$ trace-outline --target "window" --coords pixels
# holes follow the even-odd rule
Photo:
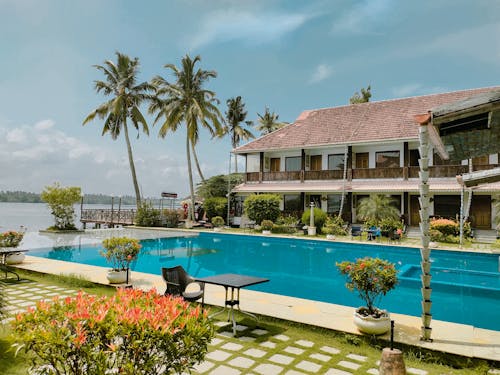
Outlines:
[[[344,168],[344,154],[331,154],[333,155],[328,155],[328,170],[343,170]]]
[[[300,171],[301,169],[301,157],[299,156],[297,157],[286,157],[285,162],[285,171]]]
[[[312,171],[317,171],[322,170],[322,155],[313,155],[309,158],[311,158],[311,162],[310,169]]]
[[[442,165],[458,165],[461,163],[459,162],[454,162],[449,159],[448,160],[442,159],[438,152],[434,152],[433,157],[433,165],[437,166]]]
[[[369,168],[369,153],[367,152],[365,153],[356,153],[356,168]]]
[[[303,208],[301,205],[301,199],[299,194],[295,195],[284,195],[284,209],[283,211],[287,213],[295,213],[303,210]]]
[[[330,214],[336,214],[340,211],[341,195],[339,194],[334,194],[330,195],[327,195],[327,212]]]
[[[419,165],[418,161],[420,157],[419,150],[417,149],[413,149],[411,150],[410,151],[410,156],[409,165],[412,166],[419,166]]]
[[[376,168],[389,168],[400,167],[400,152],[398,151],[384,151],[382,152],[376,152]]]
[[[258,154],[248,154],[246,157],[246,172],[259,172],[260,170],[260,155]]]
[[[280,158],[271,158],[270,161],[270,171],[273,172],[279,172],[280,170]]]

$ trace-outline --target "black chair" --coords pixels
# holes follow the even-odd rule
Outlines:
[[[358,236],[361,240],[362,232],[362,227],[359,225],[352,225],[351,228],[351,240],[354,237]]]
[[[204,297],[204,290],[205,286],[204,283],[197,282],[185,271],[183,267],[179,265],[175,267],[169,268],[162,268],[162,276],[167,286],[164,295],[182,296],[184,300],[191,302],[196,301]],[[190,283],[195,283],[199,285],[199,289],[192,291],[185,291]],[[202,300],[203,305],[204,300]]]

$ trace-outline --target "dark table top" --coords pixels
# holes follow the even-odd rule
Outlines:
[[[10,247],[0,247],[0,254],[6,254],[22,252],[27,252],[28,250],[26,249],[22,249]]]
[[[270,280],[266,278],[255,277],[237,274],[222,274],[200,278],[195,278],[196,281],[202,282],[210,284],[219,285],[227,287],[240,288],[266,282]]]

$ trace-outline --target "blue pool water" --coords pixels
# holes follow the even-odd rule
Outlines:
[[[378,307],[397,313],[421,316],[420,249],[397,246],[375,246],[362,244],[218,234],[214,233],[201,233],[195,237],[164,238],[141,241],[143,245],[139,258],[132,265],[133,270],[160,275],[162,267],[169,267],[180,264],[192,275],[200,277],[223,273],[237,273],[269,278],[271,282],[253,286],[254,290],[356,307],[363,304],[356,294],[345,289],[345,280],[336,269],[335,263],[367,256],[379,257],[393,262],[400,271],[400,283],[378,303]],[[450,321],[500,331],[500,320],[497,315],[500,304],[500,279],[498,255],[433,250],[431,255],[432,267],[432,313],[434,319]],[[100,246],[62,247],[30,250],[30,255],[107,267],[105,259],[99,254]]]

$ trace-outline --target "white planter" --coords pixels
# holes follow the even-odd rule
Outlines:
[[[17,252],[19,253],[15,253],[9,254],[6,258],[6,264],[11,265],[19,264],[23,262],[25,258],[25,254],[21,252]]]
[[[271,233],[271,231],[269,230],[263,230],[262,233],[264,235],[270,235]]]
[[[221,232],[222,230],[222,228],[220,227],[214,227],[213,230],[215,232]]]
[[[126,282],[127,280],[127,276],[128,270],[123,270],[117,271],[113,270],[109,270],[107,274],[107,278],[110,283],[113,284],[121,284]],[[128,280],[130,281],[130,277]]]
[[[308,235],[311,236],[315,236],[316,234],[316,227],[312,226],[308,226]]]
[[[326,239],[329,240],[335,240],[335,236],[332,234],[328,234],[327,236],[326,234]]]
[[[360,332],[368,334],[376,335],[380,335],[385,333],[389,331],[391,327],[390,313],[385,312],[385,315],[379,318],[375,318],[371,316],[364,316],[358,313],[358,308],[354,314],[354,323]]]

